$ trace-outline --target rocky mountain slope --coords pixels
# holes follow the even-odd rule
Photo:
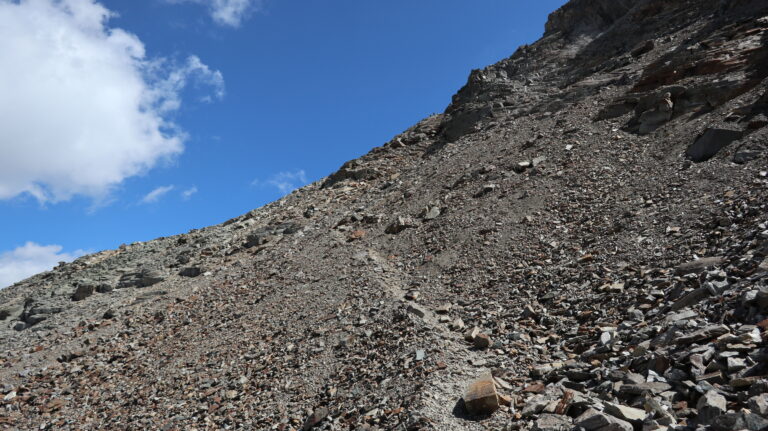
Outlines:
[[[474,71],[443,114],[430,117],[319,182],[220,225],[87,256],[0,291],[0,429],[325,430],[761,430],[768,429],[768,212],[768,4],[761,0],[573,0],[551,15],[542,39],[497,64]]]

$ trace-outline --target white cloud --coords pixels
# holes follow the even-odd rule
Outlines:
[[[153,190],[147,194],[142,198],[141,203],[146,204],[158,202],[157,201],[176,187],[172,185],[168,186],[164,186],[158,187]]]
[[[289,171],[280,172],[263,181],[257,179],[252,182],[252,185],[257,186],[271,186],[275,188],[283,194],[287,194],[294,190],[307,184],[308,182],[304,169],[291,172]]]
[[[191,56],[181,65],[176,65],[168,59],[160,59],[146,64],[155,84],[149,91],[151,99],[157,101],[156,108],[159,113],[165,114],[178,110],[181,105],[181,92],[189,85],[191,81],[198,85],[202,84],[210,87],[213,96],[207,94],[200,99],[205,102],[211,102],[215,99],[220,100],[224,98],[225,88],[223,76],[219,71],[212,70],[196,56]]]
[[[196,186],[194,186],[190,188],[183,191],[182,191],[181,195],[184,201],[189,200],[192,196],[198,192],[198,190]]]
[[[235,27],[239,26],[243,19],[250,10],[254,3],[252,0],[212,0],[212,11],[211,13],[214,20],[218,23]]]
[[[10,251],[0,254],[0,288],[9,286],[16,282],[23,280],[38,273],[49,270],[62,261],[69,262],[86,253],[81,250],[76,251],[72,253],[62,253],[63,248],[58,245],[51,245],[45,246],[37,244],[33,242],[28,242],[24,245]]]
[[[0,127],[0,199],[8,199],[27,193],[42,202],[66,200],[77,194],[102,200],[126,178],[143,173],[183,152],[184,133],[168,118],[180,105],[180,92],[191,84],[212,86],[214,99],[223,96],[223,79],[220,73],[211,69],[193,55],[181,63],[165,59],[148,59],[142,42],[134,35],[124,30],[107,26],[112,13],[94,0],[0,0]]]
[[[239,27],[242,22],[249,14],[258,9],[261,5],[261,0],[166,0],[172,3],[181,3],[188,2],[200,4],[208,6],[211,17],[217,24],[234,27]]]

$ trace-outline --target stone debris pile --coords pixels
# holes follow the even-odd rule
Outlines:
[[[326,178],[222,224],[89,255],[0,290],[0,430],[100,430],[105,429],[330,431],[335,430],[713,431],[768,430],[768,66],[768,4],[763,0],[571,0],[550,16],[543,38],[496,64],[472,72],[444,112],[429,117]]]

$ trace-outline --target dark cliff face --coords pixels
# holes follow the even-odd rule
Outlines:
[[[568,3],[550,15],[545,27],[545,37],[554,35],[558,33],[563,36],[569,38],[577,37],[583,34],[593,34],[603,32],[624,16],[636,5],[643,2],[643,0],[577,0]]]
[[[493,118],[496,112],[514,110],[521,112],[554,112],[562,109],[566,102],[594,95],[594,89],[586,89],[578,83],[590,83],[590,77],[600,73],[616,73],[615,79],[603,81],[595,85],[633,83],[632,89],[627,92],[627,100],[642,100],[632,106],[641,110],[668,91],[681,102],[675,115],[687,105],[719,106],[761,83],[768,73],[765,25],[758,21],[768,9],[768,5],[758,0],[723,1],[719,0],[629,0],[623,1],[572,1],[550,15],[544,38],[531,45],[522,47],[511,57],[489,67],[471,72],[467,83],[455,96],[446,111],[443,126],[443,137],[450,142],[477,129],[479,123]],[[642,64],[642,58],[652,51],[658,52],[660,45],[670,50],[651,64]],[[696,31],[683,40],[669,38],[680,30],[697,27]],[[639,131],[638,124],[630,124],[630,130]],[[694,88],[684,88],[688,83]]]
[[[551,16],[543,38],[494,65],[474,71],[443,114],[431,116],[317,183],[220,225],[84,257],[0,291],[0,429],[175,429],[380,430],[587,429],[764,430],[768,425],[768,345],[768,60],[768,4],[763,0],[669,0],[597,1],[573,0]]]
[[[648,2],[640,0],[610,0],[586,1],[571,1],[550,15],[545,27],[544,37],[532,45],[522,47],[511,57],[487,68],[472,72],[467,83],[454,97],[451,104],[446,110],[445,137],[448,141],[454,141],[473,128],[480,119],[491,117],[494,110],[510,107],[520,107],[524,110],[526,105],[533,103],[557,104],[556,97],[549,97],[552,88],[562,87],[575,77],[589,74],[592,66],[629,50],[634,46],[627,43],[612,50],[596,49],[595,45],[607,45],[596,41],[605,32],[609,31],[622,19],[642,3]],[[642,37],[638,33],[638,26],[644,26],[643,21],[632,24],[634,37]],[[654,17],[646,17],[646,21],[654,21]]]

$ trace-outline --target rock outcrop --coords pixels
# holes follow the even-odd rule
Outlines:
[[[762,0],[573,0],[551,15],[543,38],[496,64],[472,72],[445,112],[428,118],[317,183],[222,224],[86,256],[0,291],[0,429],[27,429],[510,430],[764,430],[768,423],[768,116],[768,5]]]

